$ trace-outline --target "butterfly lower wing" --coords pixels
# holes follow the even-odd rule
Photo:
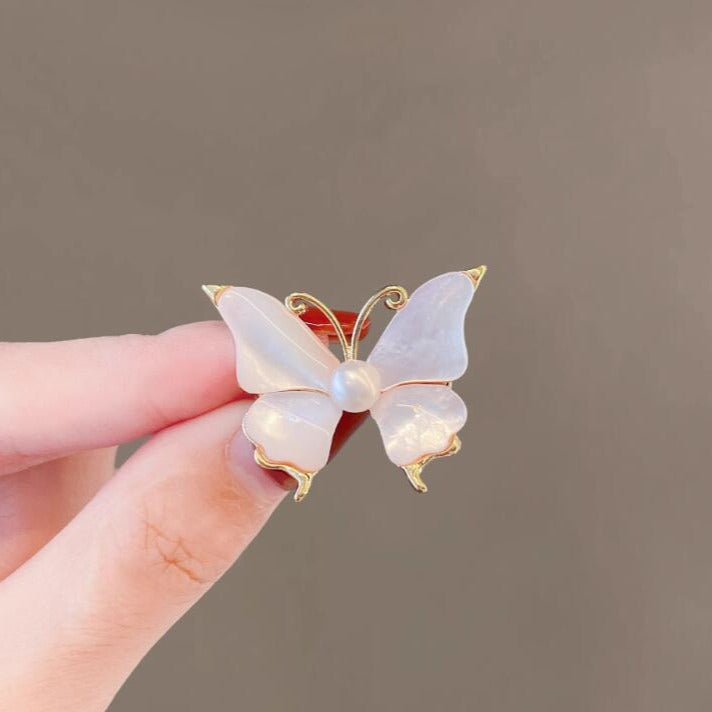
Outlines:
[[[259,394],[298,389],[305,389],[326,391],[331,374],[339,361],[310,329],[280,301],[261,291],[244,287],[223,287],[214,292],[207,290],[232,333],[235,342],[237,377],[240,386],[249,393]]]
[[[400,384],[411,382],[451,382],[460,377],[466,370],[468,358],[464,335],[464,321],[466,313],[480,279],[484,272],[484,266],[475,276],[474,272],[450,272],[431,279],[413,292],[406,304],[394,316],[386,328],[366,361],[378,368],[384,389]]]
[[[334,432],[342,413],[329,397],[323,393],[307,391],[285,391],[261,395],[250,407],[243,421],[243,430],[246,436],[255,446],[255,461],[263,467],[283,470],[297,481],[298,485],[294,500],[299,501],[307,494],[313,477],[327,462]]]
[[[395,464],[403,469],[414,488],[422,493],[428,490],[421,477],[422,468],[434,458],[454,454],[459,450],[460,444],[457,433],[466,422],[467,412],[464,402],[449,386],[441,384],[405,384],[385,391],[370,411],[379,428],[388,457]]]

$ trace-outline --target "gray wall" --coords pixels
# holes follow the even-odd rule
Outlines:
[[[418,498],[383,455],[374,424],[369,422],[330,466],[302,506],[286,502],[240,562],[150,654],[117,697],[112,712],[144,710],[553,711],[708,710],[712,704],[712,540],[710,271],[712,214],[712,6],[707,2],[638,1],[323,2],[105,2],[6,0],[0,3],[0,327],[6,340],[49,340],[128,331],[153,332],[180,322],[215,318],[198,285],[204,282],[247,284],[281,296],[305,288],[339,308],[356,308],[377,288],[391,281],[411,288],[439,272],[487,263],[491,269],[467,320],[472,366],[457,387],[471,407],[461,455],[430,467],[431,493]]]

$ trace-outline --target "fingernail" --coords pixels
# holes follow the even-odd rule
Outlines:
[[[229,442],[226,455],[231,469],[241,484],[261,498],[266,498],[271,501],[282,499],[287,492],[293,492],[297,485],[296,481],[284,471],[261,468],[254,460],[255,448],[240,429]],[[365,420],[367,413],[344,413],[336,429],[329,458],[330,461],[343,445]]]
[[[281,499],[293,487],[287,486],[291,480],[287,474],[280,471],[269,471],[260,467],[254,460],[254,447],[241,430],[232,438],[227,447],[227,459],[230,467],[240,484],[260,498],[265,498],[272,501]],[[284,476],[284,481],[280,475]]]

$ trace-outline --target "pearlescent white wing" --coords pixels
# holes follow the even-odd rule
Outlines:
[[[313,389],[326,391],[332,371],[340,362],[309,328],[277,299],[258,290],[244,287],[230,287],[220,294],[217,304],[218,310],[232,332],[235,341],[237,377],[240,386],[249,393],[259,394],[298,389]]]
[[[464,335],[464,319],[475,290],[474,283],[470,276],[462,272],[451,272],[433,278],[415,290],[404,307],[394,315],[367,360],[380,371],[382,388],[410,382],[449,382],[457,379],[466,371],[468,358]]]
[[[318,392],[300,391],[291,391],[265,394],[259,397],[248,410],[243,421],[243,430],[248,439],[260,449],[265,457],[273,464],[285,464],[305,473],[315,473],[327,463],[334,431],[342,412],[327,395]]]
[[[372,408],[371,413],[379,428],[389,460],[400,467],[407,466],[422,460],[426,457],[441,454],[451,445],[453,438],[466,422],[467,412],[464,402],[450,387],[436,384],[409,384],[396,387],[385,392]]]

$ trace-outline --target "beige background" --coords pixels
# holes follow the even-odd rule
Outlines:
[[[0,299],[2,339],[49,340],[128,331],[155,332],[179,322],[215,317],[198,287],[204,281],[248,284],[279,295],[305,288],[340,308],[354,308],[386,281],[413,287],[432,275],[485,262],[492,268],[467,320],[472,367],[457,387],[471,407],[461,456],[431,466],[431,494],[418,498],[384,456],[371,422],[322,476],[303,506],[286,503],[240,562],[146,659],[118,696],[112,711],[159,710],[618,711],[709,710],[712,705],[712,549],[710,247],[712,223],[712,6],[707,2],[562,1],[518,2],[178,1],[106,2],[3,0],[0,4]]]

